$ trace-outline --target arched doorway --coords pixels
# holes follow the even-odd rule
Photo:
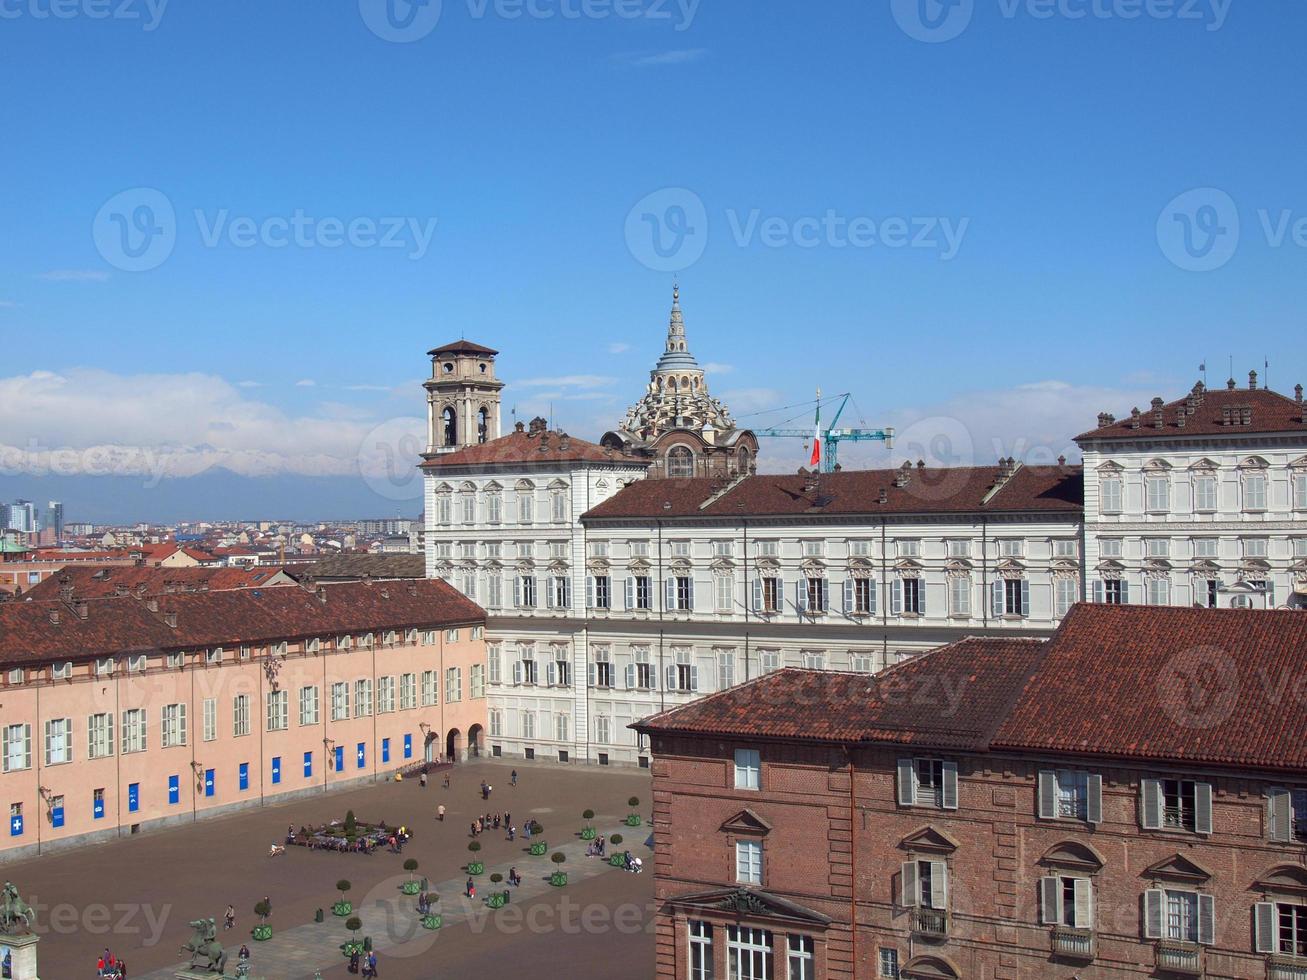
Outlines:
[[[484,728],[479,724],[475,724],[470,727],[468,734],[468,753],[470,758],[478,758],[483,754]]]
[[[449,731],[446,738],[446,760],[452,762],[460,761],[463,747],[462,734],[459,729],[455,728]]]
[[[435,757],[436,751],[435,747],[436,741],[436,734],[429,731],[425,738],[424,745],[424,762],[428,764],[434,763],[437,761]]]
[[[444,446],[449,447],[456,447],[458,444],[457,425],[457,418],[455,410],[451,405],[442,411]]]

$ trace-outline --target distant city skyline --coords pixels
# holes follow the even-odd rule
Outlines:
[[[1055,459],[1097,415],[1183,394],[1206,362],[1212,385],[1255,369],[1284,394],[1307,376],[1300,336],[1307,291],[1307,199],[1296,67],[1307,14],[1299,5],[958,4],[940,24],[914,19],[917,3],[813,7],[681,2],[592,7],[543,0],[515,18],[503,3],[434,5],[400,32],[368,1],[314,11],[236,0],[221,7],[139,2],[101,19],[85,4],[54,18],[21,4],[5,22],[0,79],[28,95],[7,106],[7,130],[21,135],[0,163],[5,235],[0,236],[0,499],[64,500],[69,521],[281,514],[305,518],[415,511],[425,351],[461,336],[498,349],[505,405],[593,440],[638,400],[663,340],[673,278],[679,276],[688,337],[717,397],[753,427],[799,415],[816,390],[853,393],[857,420],[909,434],[890,456],[850,453],[850,465],[900,461],[915,444],[928,462]],[[761,466],[791,471],[807,459],[797,443],[763,442]]]

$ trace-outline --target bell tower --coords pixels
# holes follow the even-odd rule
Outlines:
[[[428,407],[428,435],[426,456],[432,456],[497,439],[500,434],[500,393],[505,384],[495,379],[495,350],[463,340],[429,350],[432,367],[430,378],[425,383]]]

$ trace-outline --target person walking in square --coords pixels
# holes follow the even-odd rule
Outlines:
[[[427,785],[427,775],[425,769],[420,773],[419,782],[420,788],[425,789]]]
[[[518,774],[516,768],[511,771],[510,785],[515,788],[517,784],[518,780]]]
[[[234,905],[228,904],[224,917],[224,929],[229,931],[234,928],[235,916]]]
[[[445,817],[446,809],[444,804],[440,804],[437,808],[437,819],[442,822],[444,821]]]

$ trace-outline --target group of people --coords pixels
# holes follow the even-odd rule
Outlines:
[[[351,950],[348,972],[358,974],[362,970],[361,976],[367,978],[378,978],[377,966],[378,962],[375,950],[371,950],[364,954],[357,950]]]
[[[383,820],[375,827],[360,833],[352,840],[345,835],[342,825],[338,823],[329,824],[322,827],[301,827],[297,832],[293,826],[288,826],[285,841],[288,846],[292,844],[309,848],[346,853],[373,854],[379,846],[385,845],[391,853],[401,853],[403,844],[411,838],[411,831],[405,826],[389,829]]]
[[[128,975],[125,961],[116,957],[107,946],[97,961],[97,976],[106,980],[126,980]]]
[[[508,839],[512,840],[515,830],[511,823],[511,813],[505,812],[504,814],[492,813],[483,814],[472,821],[470,825],[470,833],[473,838],[479,837],[484,831],[491,829],[497,830],[504,826],[511,833]],[[444,813],[443,804],[438,810],[438,818],[443,821]]]
[[[602,858],[606,856],[606,836],[600,835],[588,843],[586,852],[587,856],[597,856]]]

